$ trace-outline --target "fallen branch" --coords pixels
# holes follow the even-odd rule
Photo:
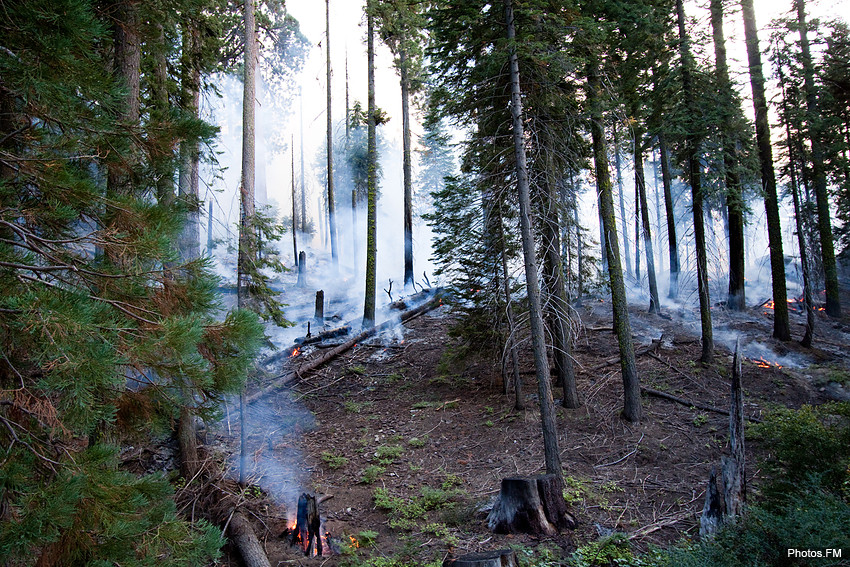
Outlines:
[[[278,376],[279,380],[274,384],[258,391],[246,397],[246,404],[250,404],[287,384],[296,378],[300,378],[338,356],[342,353],[352,348],[358,343],[378,333],[392,328],[401,323],[407,322],[442,305],[442,294],[438,291],[430,300],[415,308],[402,313],[399,320],[393,319],[365,330],[346,342],[324,353],[318,357],[300,364]]]
[[[691,407],[724,415],[729,416],[730,412],[726,410],[709,405],[678,397],[671,394],[643,386],[641,386],[641,392],[642,394],[659,398],[678,403],[687,407]],[[746,420],[756,423],[761,423],[760,419],[754,417],[750,417]]]
[[[229,524],[229,529],[230,535],[239,551],[242,557],[246,567],[271,567],[269,560],[253,529],[248,521],[241,512],[237,510],[233,514]]]

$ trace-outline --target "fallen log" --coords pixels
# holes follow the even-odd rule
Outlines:
[[[512,549],[501,550],[469,554],[456,558],[452,558],[446,559],[443,563],[443,567],[517,567],[518,564],[516,554]]]
[[[417,307],[402,313],[399,319],[392,319],[367,329],[340,345],[311,360],[299,364],[278,376],[275,384],[260,390],[246,397],[246,403],[250,404],[276,390],[297,378],[303,377],[307,373],[316,369],[353,347],[358,343],[378,333],[392,328],[401,323],[407,322],[442,305],[442,294],[438,291],[430,300]]]
[[[253,529],[248,521],[240,511],[236,510],[233,514],[229,524],[229,532],[232,539],[242,557],[246,567],[271,567],[270,563],[263,548],[255,534]]]

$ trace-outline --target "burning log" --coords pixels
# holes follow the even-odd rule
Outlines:
[[[306,557],[310,556],[312,552],[314,541],[316,549],[316,555],[322,556],[323,550],[323,546],[321,532],[321,521],[318,506],[318,502],[315,496],[307,493],[302,493],[297,504],[297,515],[296,524],[294,528],[290,530],[290,544],[293,545],[299,544]]]
[[[469,554],[456,558],[446,559],[443,563],[443,567],[517,567],[518,563],[515,551],[508,549],[501,550]]]
[[[573,529],[576,525],[576,520],[566,509],[566,504],[563,498],[561,482],[555,475],[545,475],[534,478],[515,477],[502,479],[500,493],[494,506],[488,517],[488,527],[496,533],[525,533],[541,535],[554,535],[564,528]]]

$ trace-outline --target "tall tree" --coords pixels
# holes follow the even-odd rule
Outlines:
[[[512,0],[504,0],[504,6],[508,40],[511,95],[512,132],[515,156],[520,225],[525,270],[527,293],[530,311],[532,344],[537,382],[544,446],[544,457],[547,474],[554,474],[561,480],[562,474],[553,398],[551,389],[550,372],[547,356],[534,240],[531,222],[531,203],[524,135],[519,62],[515,46],[516,31]]]
[[[826,178],[823,143],[822,120],[818,106],[817,92],[814,80],[814,69],[809,42],[805,10],[805,0],[794,0],[797,16],[798,29],[800,36],[800,45],[805,84],[806,104],[806,118],[809,140],[811,144],[811,157],[818,217],[818,227],[820,238],[822,263],[826,292],[826,313],[832,317],[840,317],[841,311],[838,281]]]
[[[755,112],[756,134],[763,192],[768,228],[774,308],[774,321],[773,336],[780,340],[790,340],[790,325],[788,311],[785,267],[776,183],[774,168],[763,71],[754,9],[752,0],[741,0],[751,87]]]
[[[255,169],[255,103],[257,51],[256,44],[256,25],[254,0],[244,0],[243,10],[244,24],[243,108],[242,131],[242,161],[240,195],[241,206],[238,263],[237,299],[239,309],[251,309],[254,305],[251,290],[252,284],[250,274],[254,273],[255,249],[256,241],[254,231],[255,205],[254,201]],[[244,487],[247,481],[248,453],[247,410],[244,391],[240,396],[240,429],[241,433],[240,454],[239,483]]]
[[[367,0],[366,6],[367,16],[367,45],[368,91],[367,122],[368,134],[368,150],[367,158],[368,162],[367,203],[367,239],[365,281],[365,292],[363,326],[370,327],[375,325],[377,238],[376,224],[377,210],[377,151],[376,128],[375,79],[374,50],[374,25],[373,0]]]
[[[702,350],[700,360],[705,364],[712,362],[714,354],[714,345],[707,268],[707,258],[705,244],[704,212],[703,205],[703,192],[701,184],[701,166],[698,152],[701,141],[695,118],[698,114],[693,90],[692,77],[693,61],[686,29],[683,0],[676,0],[676,9],[679,32],[682,86],[685,102],[690,118],[689,130],[686,143],[687,158],[689,169],[689,179],[691,186],[695,245],[697,261],[697,279],[700,310]]]
[[[634,147],[635,181],[640,204],[643,237],[645,246],[645,253],[650,294],[649,312],[654,313],[660,313],[660,305],[657,286],[653,247],[646,191],[646,184],[643,163],[643,137],[641,128],[635,127],[634,132]]]
[[[326,75],[327,103],[326,107],[327,129],[326,133],[327,141],[327,205],[330,240],[332,261],[334,268],[338,267],[337,235],[336,224],[334,190],[333,151],[332,93],[331,75],[332,77],[330,43],[330,0],[326,0]]]
[[[632,275],[631,262],[630,243],[627,228],[624,198],[624,187],[622,177],[620,147],[620,143],[617,126],[617,120],[613,121],[613,137],[615,164],[617,179],[621,224],[627,274],[630,278]]]
[[[715,54],[716,72],[720,99],[718,121],[720,129],[723,148],[723,166],[725,174],[726,197],[729,238],[728,242],[729,262],[729,281],[727,301],[727,308],[734,311],[742,311],[746,309],[745,285],[744,225],[743,215],[745,206],[738,169],[735,140],[729,128],[735,118],[735,108],[739,108],[734,96],[728,70],[723,22],[723,0],[711,0],[710,10]]]
[[[640,386],[631,334],[631,329],[623,274],[618,247],[616,226],[603,121],[602,104],[603,91],[596,56],[590,55],[587,68],[587,99],[589,108],[594,160],[600,213],[604,224],[604,232],[611,236],[605,240],[608,254],[608,273],[612,299],[614,329],[617,337],[620,354],[621,370],[624,389],[624,402],[623,417],[634,424],[641,420]]]

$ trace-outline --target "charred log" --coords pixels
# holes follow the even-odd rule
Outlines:
[[[255,534],[253,529],[248,521],[239,510],[234,512],[229,525],[229,531],[231,538],[239,551],[242,557],[246,567],[271,567],[270,563],[263,548]]]
[[[306,556],[310,556],[315,542],[316,554],[321,556],[323,552],[323,547],[321,535],[321,521],[318,506],[318,502],[315,496],[307,493],[302,493],[297,504],[297,513],[296,526],[290,532],[290,545],[299,545]]]
[[[324,325],[324,290],[320,290],[316,292],[315,302],[315,306],[314,319],[317,325]]]
[[[518,564],[515,552],[511,549],[468,554],[457,558],[452,558],[446,559],[443,563],[443,567],[516,567]]]

